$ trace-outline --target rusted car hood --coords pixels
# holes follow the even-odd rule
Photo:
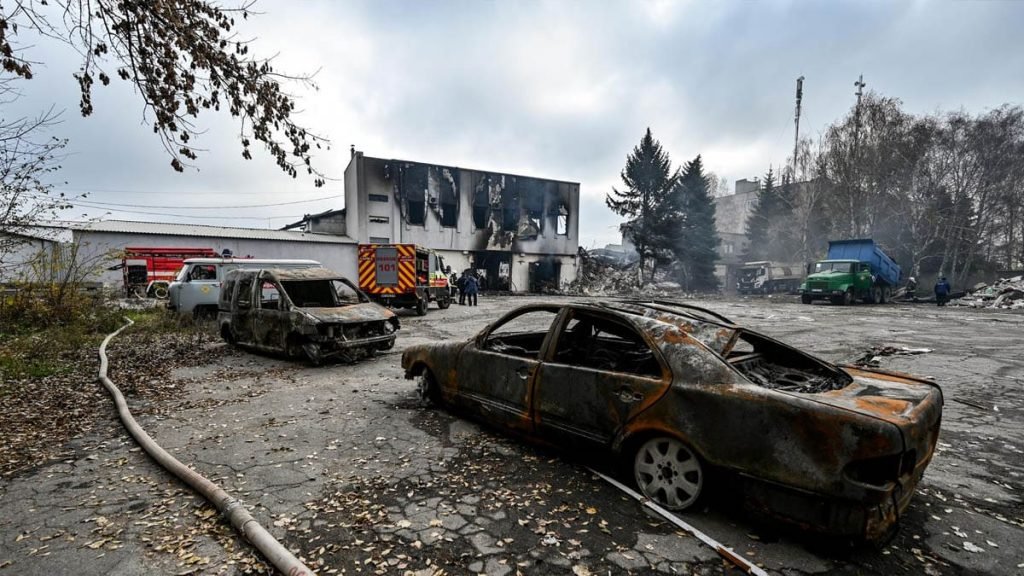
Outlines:
[[[296,308],[299,310],[314,317],[317,321],[328,323],[358,323],[392,319],[396,315],[385,307],[372,303],[362,303],[339,307],[322,307]]]

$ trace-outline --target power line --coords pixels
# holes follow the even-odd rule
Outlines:
[[[279,193],[279,191],[250,191],[246,192],[210,191],[180,191],[168,192],[148,190],[139,190],[96,188],[62,187],[54,187],[54,190],[75,193],[109,193],[143,195],[164,195],[168,194],[181,195],[212,196],[210,195],[251,196],[265,195]]]
[[[67,201],[67,204],[82,208],[87,208],[132,214],[141,214],[145,215],[177,217],[195,219],[237,220],[258,220],[281,219],[288,219],[301,218],[301,215],[278,216],[206,216],[190,214],[144,211],[136,210],[132,210],[92,205],[78,201]]]
[[[138,204],[129,204],[105,202],[90,199],[86,201],[91,204],[109,207],[148,208],[151,209],[193,209],[197,210],[220,209],[237,209],[256,208],[273,207],[315,202],[333,199],[342,198],[344,195],[333,195],[314,199],[275,203],[243,205],[201,206],[150,205]]]

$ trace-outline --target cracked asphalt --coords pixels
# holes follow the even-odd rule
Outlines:
[[[248,504],[258,520],[322,574],[597,574],[644,573],[719,574],[730,571],[717,554],[597,478],[567,455],[517,441],[459,415],[420,406],[398,363],[402,348],[413,343],[468,338],[501,313],[535,298],[482,298],[478,308],[431,309],[426,318],[406,315],[395,350],[358,364],[313,367],[211,346],[208,362],[174,368],[182,396],[159,404],[132,405],[140,422],[162,446]],[[873,346],[927,347],[933,353],[882,358],[883,367],[936,378],[947,396],[939,448],[893,541],[882,547],[848,547],[777,529],[751,517],[727,494],[718,494],[703,508],[681,517],[774,574],[1024,574],[1024,500],[1024,389],[1024,314],[922,306],[803,306],[789,298],[703,302],[710,308],[832,361],[851,361]],[[65,449],[74,456],[41,466],[0,483],[0,574],[265,574],[273,571],[217,517],[216,512],[147,459],[119,428],[107,427],[72,441]]]

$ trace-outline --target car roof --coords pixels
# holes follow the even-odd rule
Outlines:
[[[632,316],[636,320],[642,319],[646,322],[658,322],[670,325],[680,330],[720,355],[724,355],[735,341],[740,331],[739,327],[726,317],[703,307],[671,300],[643,299],[616,300],[593,302],[576,302],[573,306],[617,313],[623,315]]]

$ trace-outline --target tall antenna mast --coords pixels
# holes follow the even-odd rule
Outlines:
[[[861,124],[860,120],[861,104],[863,93],[863,88],[867,85],[863,80],[863,75],[862,73],[854,84],[858,91],[854,94],[857,96],[857,101],[855,111],[855,139],[858,143]]]
[[[792,179],[791,183],[795,183],[797,175],[797,163],[799,140],[799,132],[802,98],[802,88],[804,76],[800,76],[797,80],[795,116],[795,127],[794,150],[793,156]]]

